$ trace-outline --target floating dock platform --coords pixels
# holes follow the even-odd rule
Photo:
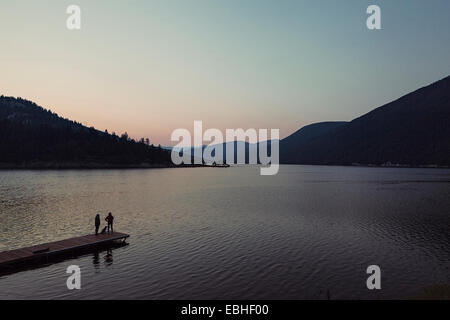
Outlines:
[[[34,246],[18,249],[8,251],[0,252],[0,268],[13,266],[14,265],[20,265],[24,266],[38,262],[47,262],[50,258],[93,248],[112,244],[118,241],[124,241],[130,236],[127,234],[112,232],[114,233],[96,234],[72,238],[64,240],[42,244]]]

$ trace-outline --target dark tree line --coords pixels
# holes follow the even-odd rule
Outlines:
[[[126,133],[120,136],[97,130],[93,128],[88,128],[79,123],[59,117],[57,114],[38,106],[34,103],[23,99],[0,96],[0,163],[14,165],[24,165],[36,163],[46,163],[84,165],[118,166],[149,165],[171,165],[170,153],[162,148],[150,145],[149,139],[142,139],[138,142],[130,139]]]

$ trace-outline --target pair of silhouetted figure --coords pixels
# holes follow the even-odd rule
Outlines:
[[[109,214],[106,216],[105,221],[107,221],[107,226],[105,226],[101,233],[102,234],[104,234],[106,232],[106,228],[109,233],[110,229],[112,233],[113,231],[113,225],[114,217],[110,211]],[[101,223],[100,220],[100,216],[98,213],[95,218],[95,234],[98,235],[98,231]]]

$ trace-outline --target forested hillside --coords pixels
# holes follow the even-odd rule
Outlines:
[[[0,96],[0,167],[35,167],[39,168],[78,167],[102,167],[171,166],[170,153],[162,148],[149,145],[148,139],[143,139],[137,142],[129,138],[127,134],[117,135],[86,127],[79,123],[60,117],[56,114],[24,99]]]

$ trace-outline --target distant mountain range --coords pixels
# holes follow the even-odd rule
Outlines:
[[[450,76],[404,96],[397,100],[376,109],[350,122],[325,122],[306,126],[280,142],[280,162],[287,164],[342,165],[377,165],[426,166],[450,166]]]
[[[350,122],[325,122],[308,125],[279,142],[281,164],[336,165],[412,166],[450,166],[450,76],[437,82],[413,92],[374,110]],[[131,139],[125,134],[121,136],[86,127],[79,123],[60,117],[56,114],[24,99],[0,96],[0,168],[33,167],[39,168],[68,167],[136,167],[173,166],[170,155],[170,148],[153,147],[143,140],[137,142]],[[235,147],[235,161],[238,145],[246,150],[246,163],[248,160],[249,142],[227,142]],[[222,163],[226,162],[226,143],[222,144],[224,154]]]
[[[324,122],[307,125],[279,142],[281,164],[334,165],[362,165],[385,166],[431,166],[446,167],[450,166],[450,76],[437,82],[413,92],[397,100],[376,109],[350,122]],[[234,143],[235,154],[238,146],[245,148],[247,164],[250,143],[239,141]],[[233,146],[233,141],[222,144],[224,156],[222,162],[226,160],[226,146]]]

